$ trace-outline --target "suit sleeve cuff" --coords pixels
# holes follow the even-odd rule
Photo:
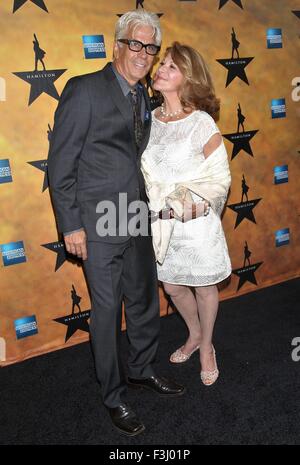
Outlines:
[[[63,235],[66,236],[76,232],[82,231],[83,229],[84,228],[79,228],[81,229],[78,229],[66,232],[63,232]]]

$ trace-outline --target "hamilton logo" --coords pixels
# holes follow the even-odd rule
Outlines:
[[[243,9],[242,2],[242,0],[230,0],[233,2],[242,9]],[[229,0],[220,0],[219,6],[219,10],[225,5],[227,4]]]
[[[49,187],[48,172],[48,161],[49,160],[46,159],[42,160],[33,161],[27,162],[44,173],[44,177],[43,181],[42,192],[43,192]],[[49,124],[48,125],[48,131],[47,129],[48,141],[50,142],[52,134],[52,130]]]
[[[57,254],[55,268],[55,272],[67,261],[68,261],[79,266],[81,266],[81,259],[77,258],[73,255],[68,253],[65,247],[65,245],[64,241],[55,241],[57,242],[53,242],[45,244],[41,244],[41,246]]]
[[[261,198],[257,199],[249,200],[248,195],[249,187],[246,182],[245,177],[243,173],[241,185],[242,189],[241,202],[239,203],[226,206],[237,213],[236,221],[234,229],[236,229],[243,220],[243,219],[247,219],[252,222],[256,224],[256,222],[253,211],[257,204],[262,200]]]
[[[66,249],[64,241],[57,241],[45,244],[41,244],[41,246],[57,254],[55,268],[55,272],[67,261],[77,265],[77,266],[81,266],[82,262],[81,259],[78,258],[72,254],[69,254]]]
[[[30,84],[31,87],[30,92],[29,101],[28,105],[31,105],[43,92],[56,99],[59,100],[59,95],[54,85],[54,83],[67,69],[49,70],[47,71],[45,66],[44,59],[46,52],[41,48],[38,40],[36,35],[34,33],[33,47],[35,58],[35,64],[34,71],[16,72],[12,73],[21,79]],[[39,61],[43,67],[43,71],[38,71],[38,67]]]
[[[42,244],[42,247],[46,248],[56,253],[57,255],[56,263],[55,268],[55,272],[60,268],[67,259],[67,252],[66,250],[64,241],[58,241],[49,243],[45,244]]]
[[[89,333],[89,325],[87,320],[90,318],[90,310],[82,311],[80,306],[81,298],[76,292],[74,285],[72,284],[71,294],[72,306],[72,310],[71,314],[52,320],[67,326],[67,332],[65,338],[66,343],[77,330],[81,330]],[[75,308],[76,306],[79,312],[75,313]]]
[[[222,135],[229,141],[233,144],[231,159],[232,160],[236,157],[241,150],[243,150],[251,156],[253,157],[253,153],[250,144],[250,140],[257,134],[258,130],[245,131],[244,123],[246,118],[241,109],[240,103],[238,103],[237,112],[237,130],[235,133],[227,134]]]
[[[251,265],[250,258],[252,254],[252,253],[249,248],[247,241],[245,241],[244,250],[244,260],[243,267],[238,269],[233,270],[232,273],[239,277],[239,281],[237,291],[244,285],[247,281],[256,285],[257,285],[256,276],[255,278],[255,273],[259,267],[263,264],[263,262],[259,262]]]
[[[136,0],[135,3],[135,9],[138,9],[139,7],[144,8],[144,4],[145,0]],[[162,13],[156,13],[158,17],[160,17],[164,14]],[[116,15],[120,17],[124,14],[122,13],[118,14]]]
[[[14,0],[13,9],[13,13],[15,13],[19,8],[25,4],[28,0]],[[46,6],[44,0],[30,0],[31,2],[42,9],[48,13],[47,7]]]
[[[231,37],[232,49],[231,58],[221,59],[215,60],[218,62],[228,70],[227,78],[226,83],[226,87],[237,77],[241,79],[244,82],[249,85],[249,83],[245,71],[246,66],[252,61],[254,57],[250,57],[242,58],[240,57],[239,52],[240,43],[237,39],[236,34],[234,28],[232,28]],[[236,57],[233,56],[236,55]]]

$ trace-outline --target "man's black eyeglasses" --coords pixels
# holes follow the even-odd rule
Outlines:
[[[145,48],[147,54],[154,56],[155,55],[160,51],[161,47],[157,45],[153,44],[144,44],[141,42],[137,40],[129,39],[118,39],[118,41],[127,45],[131,51],[138,52]]]

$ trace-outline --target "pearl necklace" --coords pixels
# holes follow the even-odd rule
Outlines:
[[[172,112],[167,113],[165,110],[164,102],[163,104],[162,102],[160,109],[160,111],[162,118],[169,118],[178,117],[178,116],[183,110],[182,106],[180,109],[179,109]]]

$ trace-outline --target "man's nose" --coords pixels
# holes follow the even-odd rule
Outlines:
[[[147,55],[145,47],[143,47],[138,53],[139,56],[143,58],[147,58]]]

